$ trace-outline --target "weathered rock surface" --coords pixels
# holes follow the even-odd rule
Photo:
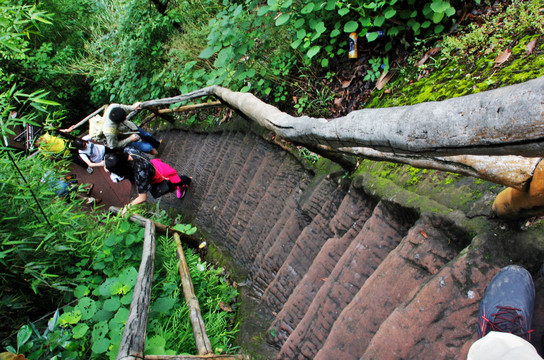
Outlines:
[[[251,332],[241,346],[256,359],[463,359],[475,338],[479,302],[490,279],[503,266],[514,262],[527,267],[535,277],[537,293],[534,342],[538,350],[544,326],[543,283],[539,270],[544,252],[544,244],[538,228],[500,222],[475,209],[474,202],[464,195],[482,192],[479,208],[494,197],[490,187],[474,189],[474,179],[467,178],[454,184],[440,184],[440,191],[428,190],[429,184],[440,182],[440,172],[408,190],[385,178],[390,172],[372,169],[351,179],[325,170],[307,168],[289,153],[250,132],[234,130],[211,133],[196,133],[176,130],[158,134],[164,141],[161,158],[182,173],[194,177],[191,189],[182,202],[170,194],[161,199],[161,207],[174,209],[189,216],[199,229],[210,234],[210,240],[229,260],[238,282],[247,285],[239,288],[256,306],[256,313],[246,318],[241,328]]]

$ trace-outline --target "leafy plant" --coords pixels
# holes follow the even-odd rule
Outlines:
[[[304,147],[298,147],[299,155],[309,163],[313,165],[317,163],[319,160],[319,155],[316,154]]]
[[[380,57],[376,57],[369,60],[369,64],[371,65],[371,69],[367,69],[367,74],[364,78],[364,80],[367,80],[373,82],[377,79],[378,79],[382,72],[387,72],[389,69],[389,62],[387,57],[382,58]]]
[[[144,229],[127,220],[111,217],[104,220],[102,237],[93,244],[93,252],[70,268],[69,272],[75,275],[71,281],[77,285],[72,292],[76,302],[61,309],[49,322],[48,329],[42,334],[32,325],[33,335],[28,337],[29,326],[21,327],[19,338],[25,336],[26,341],[18,341],[19,349],[7,348],[13,352],[25,353],[30,360],[40,358],[45,355],[72,358],[116,358],[124,326],[128,316],[140,258]],[[175,354],[196,352],[187,306],[181,293],[175,242],[161,235],[158,239],[160,244],[157,248],[155,279],[152,296],[146,353]],[[225,279],[224,269],[215,269],[201,260],[187,248],[185,251],[196,293],[199,299],[210,340],[218,353],[231,352],[235,349],[232,344],[238,328],[235,321],[235,312],[231,309],[238,293]],[[189,234],[196,232],[194,225],[178,224],[176,228]]]

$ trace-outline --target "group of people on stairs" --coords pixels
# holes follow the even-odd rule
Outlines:
[[[88,173],[93,173],[93,168],[104,167],[106,171],[110,173],[112,181],[117,182],[127,178],[136,187],[138,195],[130,203],[125,205],[123,213],[127,210],[129,206],[145,202],[149,190],[155,198],[175,190],[177,198],[182,199],[185,195],[190,185],[192,178],[187,176],[179,176],[175,169],[157,158],[151,159],[146,154],[157,156],[161,142],[143,129],[127,119],[127,113],[139,109],[141,103],[137,102],[133,105],[111,104],[107,107],[102,117],[96,116],[89,128],[89,134],[81,138],[74,139],[72,143],[77,153],[71,155],[75,163],[87,168]],[[60,153],[67,151],[64,139],[45,134],[38,141],[41,151]]]

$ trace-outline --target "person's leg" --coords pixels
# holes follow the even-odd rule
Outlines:
[[[470,348],[467,358],[472,360],[487,359],[541,359],[529,342],[532,331],[531,326],[534,308],[535,292],[533,280],[529,272],[521,266],[512,265],[503,268],[495,275],[486,289],[481,301],[478,318],[478,340]],[[528,354],[526,358],[518,356],[521,354]]]
[[[185,195],[191,183],[192,179],[192,177],[188,177],[188,176],[183,175],[179,177],[180,181],[176,183],[173,183],[176,189],[176,193],[177,197],[178,198],[182,199]]]
[[[160,141],[154,137],[149,133],[142,129],[143,128],[138,127],[138,129],[140,133],[140,138],[145,142],[149,143],[153,148],[158,149],[160,145]]]
[[[80,156],[78,151],[74,149],[70,149],[70,158],[72,162],[84,168],[84,169],[88,169],[90,167],[85,162]]]
[[[127,147],[131,147],[146,153],[152,153],[153,147],[149,143],[141,141],[136,141],[127,145]]]
[[[493,331],[508,332],[521,337],[529,341],[532,332],[531,325],[534,308],[535,291],[532,277],[526,269],[520,266],[512,265],[503,268],[494,276],[487,288],[480,304],[478,333],[479,337],[485,336],[488,332]]]
[[[467,356],[467,360],[504,360],[509,359],[538,360],[542,360],[535,349],[532,344],[520,337],[509,333],[492,331],[485,336],[475,342],[470,348]]]

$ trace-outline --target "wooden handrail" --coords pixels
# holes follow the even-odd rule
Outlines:
[[[125,327],[116,360],[135,360],[139,359],[160,360],[187,360],[191,359],[230,360],[249,360],[246,355],[215,355],[207,335],[198,300],[195,294],[188,267],[181,243],[180,234],[172,229],[173,234],[176,244],[178,258],[180,262],[179,268],[185,300],[188,306],[190,319],[193,329],[198,356],[184,355],[150,355],[144,356],[146,331],[149,313],[155,253],[155,233],[158,223],[139,215],[131,215],[128,219],[145,227],[144,241],[142,253],[142,257],[128,317]],[[120,209],[116,207],[110,207],[109,212],[119,213]],[[162,229],[166,232],[170,229],[162,224]]]
[[[193,330],[197,351],[200,355],[213,354],[211,344],[207,335],[204,322],[202,317],[198,300],[195,294],[187,263],[180,240],[179,234],[174,233],[174,238],[176,243],[179,262],[180,260],[179,268],[184,296],[189,310],[189,315]]]
[[[136,283],[134,288],[133,299],[131,304],[128,318],[125,325],[122,338],[116,360],[134,360],[142,358],[145,350],[145,340],[151,297],[151,288],[154,268],[155,248],[155,226],[153,222],[149,220],[145,222],[145,231],[142,257]]]
[[[148,355],[144,356],[144,360],[249,360],[249,356],[245,355],[228,355],[224,354],[220,355],[211,354],[207,355]]]

